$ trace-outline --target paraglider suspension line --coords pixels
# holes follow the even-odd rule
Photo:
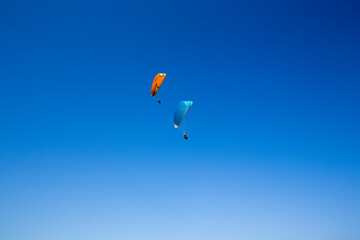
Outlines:
[[[184,134],[186,134],[187,130],[187,117],[185,117],[184,131]]]

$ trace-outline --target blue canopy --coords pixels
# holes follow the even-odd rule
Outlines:
[[[193,102],[194,101],[180,101],[178,105],[175,112],[174,119],[174,127],[177,128],[179,127],[189,107],[192,106]]]

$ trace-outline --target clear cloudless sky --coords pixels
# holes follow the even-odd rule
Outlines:
[[[0,0],[0,239],[5,240],[170,240],[236,240],[240,239],[255,240],[360,240],[360,4],[355,1],[204,1],[155,1],[31,0]],[[182,138],[182,129],[173,128],[173,115],[177,103],[183,100],[195,101],[186,117],[189,142]],[[158,72],[166,72],[167,76],[156,97],[150,97],[151,82]],[[156,102],[158,96],[163,101],[161,105]]]

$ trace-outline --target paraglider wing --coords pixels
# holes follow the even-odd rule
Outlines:
[[[159,89],[166,75],[165,73],[158,73],[155,77],[153,81],[151,92],[151,96],[155,96]]]
[[[191,107],[193,103],[193,101],[183,101],[179,103],[176,109],[174,117],[174,127],[177,128],[179,127],[189,107]]]

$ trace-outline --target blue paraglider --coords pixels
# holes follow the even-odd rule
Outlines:
[[[180,101],[175,111],[174,120],[174,127],[177,128],[179,127],[188,109],[192,106],[193,102],[194,101],[182,101],[181,103]]]

